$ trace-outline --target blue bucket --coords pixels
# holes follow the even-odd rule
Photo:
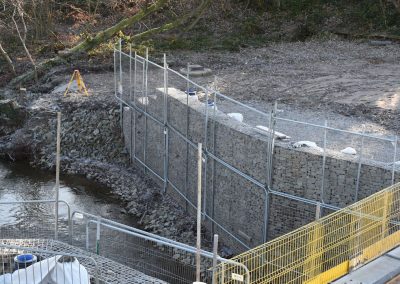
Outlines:
[[[214,101],[210,99],[208,99],[207,104],[209,107],[214,107],[215,105]]]
[[[37,262],[37,258],[35,255],[29,254],[23,254],[21,255],[17,255],[14,259],[14,270],[23,269],[28,267],[33,264]]]

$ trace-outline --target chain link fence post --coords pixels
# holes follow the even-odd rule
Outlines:
[[[168,184],[168,155],[169,151],[168,138],[168,88],[168,68],[166,54],[164,54],[164,94],[163,115],[163,120],[164,126],[163,130],[164,138],[164,183],[163,188],[164,194],[167,190]]]
[[[357,173],[356,187],[355,194],[354,202],[357,202],[358,200],[359,191],[360,183],[361,170],[362,166],[362,162],[364,147],[365,132],[365,128],[363,127],[361,142],[361,146],[359,156],[358,166]]]

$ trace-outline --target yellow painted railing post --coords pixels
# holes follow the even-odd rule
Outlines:
[[[387,191],[386,193],[385,191],[383,206],[382,220],[381,239],[382,241],[389,233],[389,224],[391,215],[391,211],[393,192],[391,191]],[[381,248],[385,250],[387,248]]]
[[[306,255],[307,253],[306,259],[304,263],[303,272],[306,277],[306,280],[311,279],[321,273],[321,268],[323,249],[322,250],[323,240],[323,233],[322,235],[323,228],[320,222],[316,221],[310,234],[310,240],[307,246]]]

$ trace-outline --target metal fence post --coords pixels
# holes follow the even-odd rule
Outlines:
[[[274,145],[275,133],[276,123],[277,105],[276,101],[273,108],[270,113],[269,124],[268,123],[269,129],[269,139],[267,145],[267,176],[266,185],[264,189],[265,194],[264,215],[263,237],[262,238],[265,243],[268,239],[270,207],[270,196],[269,192],[272,186],[273,167]]]
[[[89,251],[90,242],[89,237],[89,220],[90,219],[86,218],[86,243],[85,241],[86,245],[86,251]]]
[[[100,251],[100,227],[101,217],[98,217],[96,227],[96,254],[99,255]]]
[[[123,111],[122,104],[123,94],[122,75],[122,40],[120,37],[119,42],[119,82],[118,91],[120,94],[120,119],[121,133],[123,137]]]
[[[197,165],[197,220],[197,226],[196,247],[196,282],[200,282],[200,271],[201,261],[200,257],[201,243],[201,208],[202,180],[202,144],[198,143]]]
[[[128,104],[130,111],[130,126],[129,124],[130,132],[130,162],[133,163],[133,156],[132,152],[133,146],[133,140],[132,121],[132,116],[134,115],[132,105],[132,46],[133,45],[129,44],[129,104]]]
[[[58,237],[58,227],[59,207],[58,209],[59,203],[59,198],[60,178],[60,163],[61,133],[61,112],[57,112],[57,127],[56,148],[56,181],[55,188],[56,192],[55,197],[55,238],[57,241]]]
[[[325,120],[324,125],[324,131],[323,150],[323,154],[322,169],[321,178],[322,176],[321,187],[321,195],[320,199],[322,203],[324,203],[324,199],[325,181],[325,176],[326,158],[326,153],[327,135],[327,128],[328,124],[327,120]]]
[[[395,169],[397,157],[397,149],[398,137],[396,134],[394,141],[394,153],[393,157],[392,172],[391,182],[392,186],[394,184],[395,176]]]
[[[215,234],[213,240],[213,258],[212,275],[212,284],[216,284],[216,271],[218,255],[218,236],[219,235]]]
[[[207,88],[205,91],[205,100],[206,98],[205,107],[205,116],[204,137],[204,161],[204,172],[203,193],[203,213],[202,217],[205,221],[206,213],[207,191],[207,176],[208,156],[208,119],[209,121],[208,112],[208,107],[209,109],[208,102],[209,94]],[[214,101],[214,108],[216,107]]]
[[[316,211],[315,220],[318,221],[320,219],[321,215],[321,203],[317,203],[316,207]]]
[[[163,131],[164,135],[164,189],[163,187],[164,193],[167,191],[168,183],[168,154],[169,150],[168,139],[168,115],[167,111],[168,105],[167,107],[168,99],[167,101],[168,93],[168,67],[167,63],[166,54],[164,54],[164,94],[163,115],[163,119],[164,127]]]
[[[147,117],[148,111],[147,107],[148,103],[148,97],[147,93],[148,83],[148,48],[146,48],[145,59],[144,57],[143,64],[143,77],[142,88],[142,92],[141,94],[144,101],[144,113],[145,111],[144,120],[144,129],[145,127],[144,134],[143,157],[143,161],[146,166],[146,153],[148,132],[147,121]],[[147,168],[145,167],[144,166],[144,170],[145,174],[147,172]]]
[[[213,236],[215,229],[215,223],[214,225],[215,219],[215,189],[216,169],[216,163],[215,159],[212,159],[211,170],[212,173],[211,186],[212,203],[211,214],[212,222],[211,233]],[[216,137],[216,107],[214,107],[213,112],[213,116],[212,147],[212,151],[213,155],[216,155],[216,142],[217,144]],[[214,92],[213,100],[214,102],[214,106],[218,105],[217,104],[217,94],[215,90]]]
[[[136,99],[137,81],[137,51],[135,51],[134,58],[134,77],[133,96],[133,106],[135,106],[134,110],[132,107],[133,114],[132,112],[133,118],[133,134],[134,132],[133,141],[133,153],[132,153],[134,160],[136,157]]]
[[[360,177],[361,173],[362,161],[363,152],[364,144],[364,139],[365,129],[363,128],[362,134],[361,145],[359,157],[357,173],[356,189],[355,194],[355,202],[359,201],[358,200],[359,190]]]
[[[118,87],[117,72],[116,53],[116,49],[114,45],[113,52],[113,56],[114,72],[114,96],[117,97],[118,91]]]
[[[189,181],[189,142],[188,144],[189,136],[189,125],[190,121],[189,116],[189,94],[190,84],[189,79],[190,81],[190,76],[189,71],[190,73],[190,67],[188,62],[187,67],[187,71],[186,98],[186,130],[185,134],[186,142],[186,159],[185,184],[185,210],[188,211],[188,204],[187,197],[188,199]]]

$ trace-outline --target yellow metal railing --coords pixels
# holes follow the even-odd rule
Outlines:
[[[400,183],[370,196],[360,201],[287,234],[237,256],[232,260],[244,264],[250,271],[250,283],[305,283],[310,284],[327,283],[349,272],[352,268],[365,263],[375,258],[400,244]],[[235,279],[244,272],[237,267],[228,264],[224,264],[217,267],[214,275],[215,283],[242,283]]]

